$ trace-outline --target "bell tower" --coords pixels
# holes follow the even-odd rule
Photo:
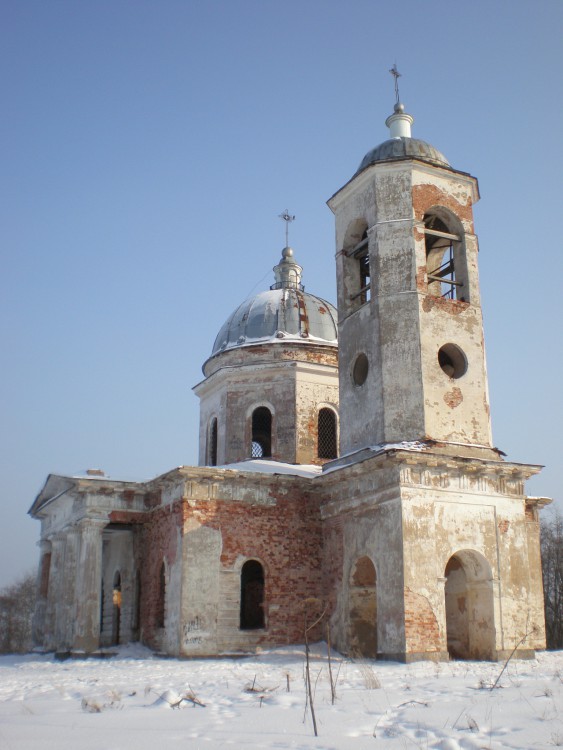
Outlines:
[[[391,137],[366,154],[354,176],[328,202],[336,221],[341,430],[341,455],[352,453],[371,446],[429,440],[441,444],[467,445],[484,457],[493,458],[491,431],[477,260],[478,249],[473,220],[473,206],[479,198],[477,179],[451,167],[446,158],[430,144],[410,136],[413,118],[397,100],[393,113],[386,121]]]
[[[324,474],[323,514],[327,589],[332,597],[331,622],[334,646],[343,652],[403,660],[460,658],[503,659],[515,649],[524,657],[545,646],[545,635],[539,547],[539,511],[550,499],[525,496],[525,482],[542,467],[505,461],[492,442],[473,207],[479,198],[477,179],[452,167],[444,155],[428,143],[411,136],[413,117],[406,112],[396,90],[395,109],[386,121],[391,137],[367,153],[353,177],[327,201],[335,216],[339,361],[340,458],[330,462]]]

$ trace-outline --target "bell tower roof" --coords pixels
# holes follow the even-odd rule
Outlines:
[[[415,159],[429,163],[438,166],[449,167],[451,166],[445,156],[437,149],[430,144],[423,140],[404,136],[399,136],[387,140],[370,150],[363,158],[355,174],[358,174],[371,165],[377,162],[410,159]]]
[[[396,65],[389,71],[395,79],[395,90],[396,100],[393,113],[385,121],[385,125],[389,128],[390,138],[369,151],[362,160],[358,169],[355,174],[359,173],[376,162],[406,159],[415,159],[439,166],[451,167],[445,156],[430,144],[420,139],[412,138],[411,127],[414,121],[414,117],[406,112],[404,104],[399,101],[398,79],[401,74],[397,71]]]
[[[394,105],[394,112],[386,119],[385,123],[390,132],[390,138],[372,149],[364,156],[356,173],[357,174],[376,162],[409,159],[415,159],[439,166],[451,167],[445,156],[433,146],[425,141],[411,137],[411,127],[414,121],[414,117],[406,112],[403,104],[399,102]]]

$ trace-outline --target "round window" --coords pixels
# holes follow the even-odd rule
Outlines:
[[[367,378],[369,367],[367,356],[363,353],[359,353],[354,362],[352,374],[355,385],[360,386],[364,384]]]
[[[441,368],[446,375],[454,380],[464,375],[467,370],[467,360],[463,351],[456,344],[448,343],[441,347],[438,352],[438,361]]]

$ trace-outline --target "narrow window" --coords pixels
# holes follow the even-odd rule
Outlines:
[[[39,590],[39,594],[40,598],[46,599],[48,594],[49,585],[49,581],[51,561],[51,552],[46,552],[43,556],[41,562],[40,585]]]
[[[426,214],[424,218],[428,290],[430,294],[436,297],[442,297],[446,299],[461,300],[465,299],[462,282],[456,279],[456,246],[459,247],[460,236],[451,232],[447,225],[438,216],[431,214]]]
[[[121,585],[121,576],[119,571],[116,571],[114,577],[112,599],[113,610],[112,617],[112,644],[118,645],[120,641],[121,609],[122,598]]]
[[[163,629],[165,622],[165,611],[166,589],[166,576],[165,563],[163,561],[159,571],[157,599],[155,616],[156,626]]]
[[[134,596],[134,604],[132,626],[134,636],[138,638],[138,634],[140,626],[141,591],[141,584],[140,571],[137,569],[135,573]]]
[[[255,409],[252,415],[252,437],[251,454],[252,458],[262,458],[271,457],[271,448],[272,416],[270,410],[265,407],[260,407]]]
[[[217,466],[217,444],[218,440],[217,427],[217,418],[213,417],[209,426],[208,433],[208,464],[211,466]]]
[[[325,459],[332,459],[337,457],[337,425],[336,414],[332,409],[326,408],[321,408],[318,414],[318,458]]]
[[[351,296],[351,301],[359,305],[363,304],[370,300],[371,294],[371,278],[369,256],[367,229],[365,229],[359,242],[348,251],[348,256],[354,259],[357,266],[358,288]]]
[[[99,613],[100,617],[100,633],[102,633],[104,629],[104,621],[105,609],[104,602],[105,592],[106,588],[105,587],[103,578],[102,577],[101,586],[100,611]]]
[[[240,626],[240,630],[247,630],[264,628],[264,574],[262,565],[257,560],[248,560],[243,566],[241,572],[241,593]]]

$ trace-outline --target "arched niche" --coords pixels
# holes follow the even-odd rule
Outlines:
[[[372,658],[376,658],[377,654],[377,579],[375,567],[371,559],[367,556],[363,556],[357,559],[351,570],[349,585],[349,622],[350,626],[349,647],[351,655]]]

